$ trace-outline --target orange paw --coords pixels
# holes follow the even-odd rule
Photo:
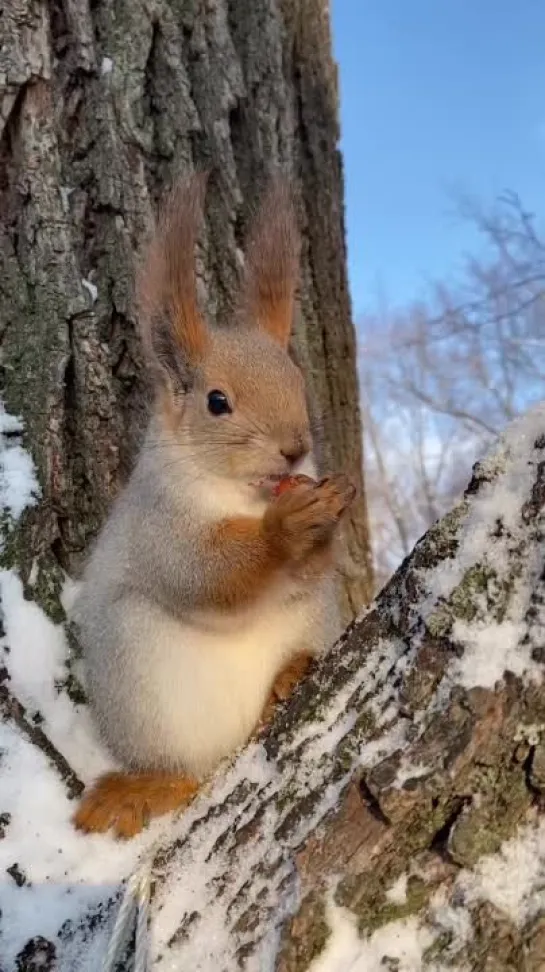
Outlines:
[[[112,828],[117,838],[129,839],[142,831],[152,818],[174,811],[188,802],[198,789],[198,784],[188,777],[165,774],[133,774],[111,773],[102,777],[83,798],[73,818],[74,826],[81,831],[105,833]]]
[[[268,700],[263,711],[260,722],[260,729],[272,720],[277,706],[291,695],[297,685],[306,675],[312,661],[312,656],[302,652],[294,658],[278,675],[274,683]]]

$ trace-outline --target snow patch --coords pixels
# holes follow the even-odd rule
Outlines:
[[[541,675],[539,667],[531,658],[531,645],[523,644],[524,628],[522,624],[514,622],[505,622],[498,624],[489,621],[470,625],[457,620],[453,627],[452,637],[465,645],[464,655],[454,666],[457,681],[461,686],[470,689],[476,686],[493,689],[496,684],[502,681],[506,670],[520,677],[527,675],[539,679]]]
[[[35,505],[36,501],[40,494],[40,490],[33,461],[29,454],[23,447],[17,437],[23,433],[23,424],[21,419],[6,412],[0,401],[0,508],[7,511],[13,520],[18,520],[26,507]]]
[[[403,788],[408,781],[424,777],[428,775],[432,772],[431,768],[423,764],[412,764],[407,758],[402,757],[393,783],[393,787],[398,790]]]
[[[67,575],[65,575],[64,581],[60,595],[61,604],[67,616],[70,617],[72,612],[81,587],[81,582],[76,581]]]
[[[74,187],[62,186],[60,188],[61,201],[64,213],[68,215],[70,211],[70,197],[74,191]]]
[[[4,839],[0,840],[0,951],[3,968],[12,968],[17,953],[34,934],[55,939],[65,920],[76,920],[88,910],[99,906],[115,894],[122,880],[132,871],[144,850],[156,841],[165,824],[157,821],[144,835],[128,843],[116,842],[106,836],[83,836],[76,831],[70,821],[76,805],[69,799],[65,783],[44,752],[20,734],[10,721],[0,723],[1,776],[0,781],[0,811],[8,815]],[[27,720],[38,724],[84,782],[89,784],[96,775],[115,767],[99,742],[86,707],[75,707],[62,687],[68,648],[63,627],[54,624],[35,602],[25,600],[21,581],[11,570],[0,571],[0,587],[5,635],[0,642],[0,663],[10,671],[6,686],[25,707]],[[16,863],[26,883],[19,887],[7,871]]]
[[[467,903],[486,900],[502,911],[519,927],[545,910],[545,819],[538,823],[521,828],[516,836],[503,844],[499,852],[482,858],[478,863],[474,871],[463,871],[456,884],[464,891]]]
[[[323,953],[309,965],[309,972],[383,972],[389,968],[395,968],[397,972],[422,972],[424,951],[434,943],[436,935],[430,928],[421,925],[417,919],[413,917],[388,923],[375,931],[370,937],[360,938],[354,917],[346,910],[329,901],[327,911],[327,918],[331,933]]]
[[[474,687],[493,688],[507,670],[525,679],[542,680],[542,668],[532,660],[532,640],[527,638],[529,600],[542,568],[538,543],[531,542],[527,558],[521,557],[520,577],[511,577],[508,572],[517,543],[523,550],[532,534],[521,513],[526,503],[531,502],[540,457],[533,445],[545,431],[545,404],[540,404],[508,428],[500,443],[480,465],[483,482],[477,495],[472,496],[465,518],[458,531],[456,556],[421,574],[426,594],[419,607],[424,617],[433,617],[464,583],[474,614],[469,620],[456,619],[451,637],[461,648],[461,657],[452,660],[449,671],[449,681],[470,689]],[[506,611],[502,611],[502,602],[506,603]]]
[[[97,301],[98,297],[98,289],[94,283],[86,278],[81,279],[82,286],[86,289],[90,296],[91,300],[93,304]]]
[[[397,905],[402,905],[406,903],[407,895],[408,875],[405,873],[400,875],[398,879],[387,889],[385,896],[388,901]]]

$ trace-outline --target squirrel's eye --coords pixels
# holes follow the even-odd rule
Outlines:
[[[207,399],[208,409],[211,414],[215,416],[232,413],[232,409],[226,395],[221,390],[213,390],[208,393]]]

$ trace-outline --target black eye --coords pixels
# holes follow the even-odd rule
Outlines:
[[[208,393],[207,399],[208,409],[211,414],[215,416],[232,413],[232,409],[226,395],[221,390],[213,390]]]

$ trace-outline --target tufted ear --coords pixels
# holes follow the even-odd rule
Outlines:
[[[189,384],[193,368],[197,366],[205,354],[209,338],[207,328],[199,311],[195,271],[195,248],[203,213],[206,178],[205,174],[196,174],[179,182],[167,196],[161,208],[156,230],[149,247],[138,278],[138,299],[143,342],[151,365],[159,382],[171,387],[184,388]]]
[[[247,323],[254,323],[284,347],[288,345],[293,321],[294,303],[299,271],[300,239],[291,194],[284,179],[276,178],[269,183],[251,228],[246,247],[246,264],[241,296],[241,303]]]

